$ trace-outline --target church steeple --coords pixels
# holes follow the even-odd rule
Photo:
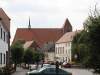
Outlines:
[[[63,35],[64,34],[67,32],[72,32],[72,26],[69,21],[67,17],[62,27],[63,31]]]
[[[28,28],[31,29],[30,20],[30,15],[29,17],[29,23]]]

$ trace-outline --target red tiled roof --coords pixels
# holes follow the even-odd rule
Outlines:
[[[3,10],[4,9],[0,8],[0,16],[4,22],[9,31],[10,31],[10,20],[11,20]]]
[[[68,32],[63,35],[56,43],[63,43],[67,42],[72,41],[73,37],[77,32],[81,32],[81,30],[77,30],[79,31]]]
[[[26,41],[35,40],[36,42],[39,46],[40,47],[46,42],[56,41],[63,35],[62,30],[61,28],[30,28],[32,29],[24,28],[17,28],[17,29],[13,42],[17,40],[18,39],[25,39]],[[12,44],[13,44],[13,43],[12,42]]]
[[[49,42],[55,41],[53,42],[55,42],[61,38],[66,31],[67,33],[68,28],[71,32],[72,31],[72,27],[73,26],[69,25],[66,24],[70,24],[68,20],[68,19],[64,21],[66,21],[65,24],[67,25],[63,25],[66,27],[62,28],[29,28],[31,29],[27,28],[17,28],[16,33],[13,40],[12,44],[13,46],[14,41],[18,40],[19,39],[26,39],[24,40],[29,41],[34,40],[40,48],[44,43]]]

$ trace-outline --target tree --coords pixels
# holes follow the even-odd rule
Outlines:
[[[15,71],[16,69],[17,62],[21,62],[19,61],[23,60],[24,54],[24,50],[22,45],[21,45],[17,40],[11,48],[11,57],[15,64]]]
[[[84,60],[84,59],[87,55],[88,48],[87,41],[87,32],[85,32],[84,30],[79,33],[75,33],[77,34],[73,37],[72,44],[72,57],[74,61],[80,64],[82,64]],[[77,57],[76,58],[76,56],[77,56]]]
[[[29,63],[32,62],[33,62],[34,58],[33,60],[34,55],[34,51],[32,49],[28,48],[29,49],[25,50],[24,54],[24,58],[23,61],[25,62],[25,66],[26,68],[26,63],[28,63],[28,69],[29,67]]]
[[[37,69],[38,67],[38,62],[39,62],[44,59],[44,55],[43,52],[39,51],[35,51],[34,54],[34,61],[35,61],[37,65]]]
[[[25,39],[19,39],[17,40],[20,44],[24,45],[22,44],[25,44],[26,40],[25,42]]]
[[[96,73],[100,74],[100,15],[99,10],[96,9],[96,6],[95,9],[84,23],[84,28],[88,33],[88,40],[89,40],[88,44],[89,50],[88,51],[89,53],[86,59],[84,64],[86,68],[93,69],[94,71],[94,73]]]

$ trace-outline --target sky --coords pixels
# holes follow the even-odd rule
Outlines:
[[[95,4],[97,8],[100,8],[100,0],[0,0],[0,6],[5,12],[9,17],[11,20],[11,25],[10,30],[11,34],[11,38],[10,42],[12,43],[13,40],[16,32],[17,27],[18,28],[28,28],[29,22],[29,15],[30,17],[30,23],[32,28],[61,28],[66,18],[68,18],[68,19],[71,24],[73,28],[73,31],[78,30],[83,29],[83,24],[85,20],[86,20],[90,13],[91,10],[92,12],[95,8]]]

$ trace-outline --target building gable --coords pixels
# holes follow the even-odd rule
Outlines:
[[[35,51],[38,47],[39,49],[39,47],[35,41],[27,41],[23,46],[23,47],[26,51],[27,48],[29,48],[33,49],[33,47]]]
[[[69,21],[70,20],[66,19],[62,27],[63,31],[63,35],[64,34],[67,32],[72,32],[72,26]]]
[[[10,31],[10,20],[11,20],[3,10],[4,9],[0,8],[0,16],[4,22],[9,31]]]

